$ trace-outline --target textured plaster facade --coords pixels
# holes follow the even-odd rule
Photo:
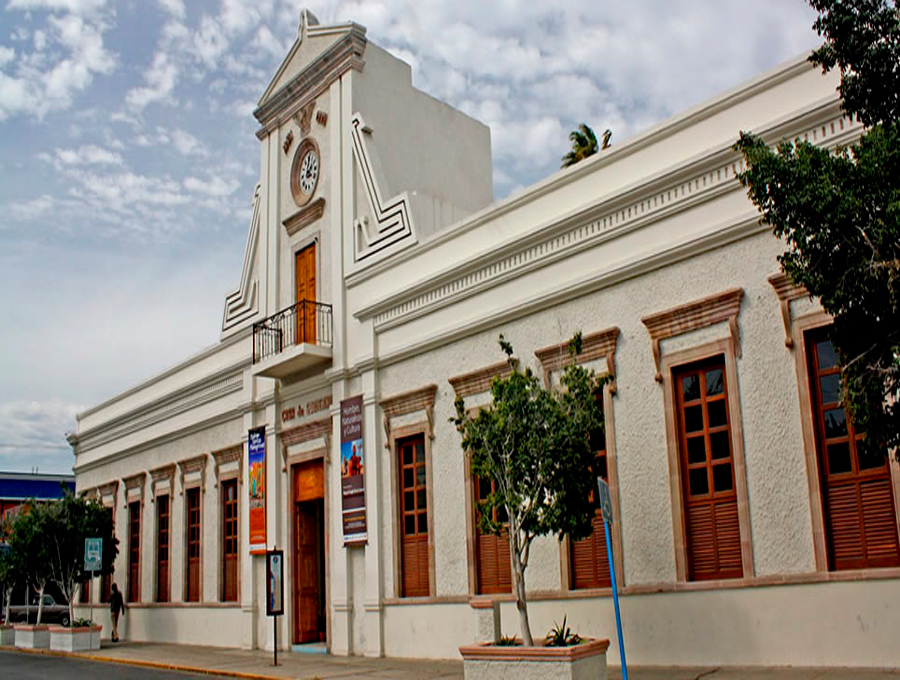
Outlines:
[[[295,44],[259,102],[260,177],[239,287],[226,298],[221,341],[177,366],[81,414],[73,443],[77,487],[113,508],[121,547],[114,578],[123,587],[127,580],[127,501],[141,497],[141,602],[131,604],[124,634],[133,639],[272,649],[272,623],[265,615],[265,559],[249,554],[247,429],[266,426],[267,547],[286,550],[286,615],[279,620],[278,646],[289,646],[293,632],[293,465],[303,459],[321,460],[324,467],[326,641],[331,654],[451,657],[478,635],[471,567],[469,477],[452,416],[455,391],[448,379],[500,362],[497,335],[504,332],[524,362],[541,371],[535,352],[571,337],[616,328],[616,392],[607,396],[607,421],[615,452],[624,622],[630,657],[637,664],[900,665],[890,633],[900,627],[900,575],[891,570],[833,575],[817,562],[807,456],[796,349],[787,348],[780,301],[768,280],[782,246],[763,226],[735,177],[742,163],[731,147],[740,130],[753,130],[772,140],[799,137],[830,147],[854,140],[861,128],[841,115],[833,77],[824,77],[801,57],[506,199],[492,204],[489,130],[482,125],[412,87],[410,67],[369,42],[362,27],[352,24],[324,27],[304,12]],[[712,346],[727,354],[729,390],[736,395],[732,447],[743,451],[748,549],[743,579],[692,584],[679,575],[678,508],[673,501],[666,399],[645,317],[733,289],[742,292],[736,318],[665,337],[658,345],[663,375],[684,356]],[[395,482],[390,433],[423,432],[428,443],[431,596],[399,598]],[[539,634],[564,617],[583,636],[612,637],[614,622],[609,591],[570,591],[559,541],[548,536],[535,542],[527,575],[533,631]],[[316,298],[332,307],[332,341],[314,354],[303,348],[265,361],[283,366],[282,378],[266,377],[254,359],[253,326],[295,303],[295,253],[316,243]],[[363,396],[368,543],[360,547],[342,546],[339,404],[355,395]],[[221,478],[239,476],[239,600],[223,604]],[[201,485],[202,602],[185,604],[185,488]],[[325,202],[320,213],[294,203],[289,172],[299,145],[311,139],[319,151],[320,173],[312,200]],[[171,496],[171,603],[156,603],[156,498],[164,492]],[[385,419],[382,400],[435,385],[434,402]],[[794,320],[822,317],[816,302],[801,298],[789,303]],[[499,596],[503,634],[516,632],[510,596]],[[242,464],[217,465],[216,453],[242,446]],[[465,397],[471,407],[489,402],[485,391]],[[146,472],[142,488],[129,480]],[[159,471],[175,465],[170,481]]]

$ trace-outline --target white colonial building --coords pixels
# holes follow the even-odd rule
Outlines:
[[[331,654],[450,658],[475,637],[474,599],[501,600],[503,633],[516,633],[506,546],[476,529],[475,502],[490,486],[473,480],[450,417],[457,394],[471,405],[486,404],[491,379],[505,370],[496,339],[502,331],[522,358],[550,382],[563,363],[560,347],[577,329],[585,333],[585,362],[614,378],[605,395],[606,437],[598,452],[613,494],[613,543],[629,659],[633,664],[900,665],[899,467],[856,450],[857,434],[838,403],[835,360],[823,331],[830,321],[813,300],[778,273],[781,245],[763,225],[735,176],[744,166],[732,146],[742,129],[772,140],[800,138],[828,148],[855,140],[861,127],[841,114],[835,78],[798,58],[497,203],[492,203],[490,134],[487,127],[412,87],[410,67],[371,42],[359,24],[323,26],[303,12],[296,42],[259,102],[260,171],[243,266],[236,289],[226,297],[219,342],[175,367],[79,415],[73,444],[77,487],[112,508],[121,548],[114,574],[130,605],[125,634],[133,639],[272,649],[274,624],[266,615],[266,549],[284,550],[284,616],[278,620],[278,646],[323,644]],[[614,637],[615,626],[603,533],[575,545],[551,537],[537,540],[527,574],[533,630],[538,636],[563,617],[582,635]],[[102,607],[100,584],[83,597]]]

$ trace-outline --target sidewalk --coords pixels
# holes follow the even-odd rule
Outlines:
[[[281,652],[278,656],[279,667],[272,667],[272,654],[263,651],[167,644],[156,644],[125,642],[113,645],[105,641],[102,650],[70,655],[100,662],[117,663],[241,678],[292,678],[330,680],[347,680],[358,678],[411,680],[444,679],[463,680],[462,661],[407,660],[403,659],[375,659]],[[900,670],[756,668],[637,668],[629,668],[629,680],[760,680],[771,678],[775,680],[900,680]],[[621,680],[621,674],[618,669],[610,669],[609,680]]]

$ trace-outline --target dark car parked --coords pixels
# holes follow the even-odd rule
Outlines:
[[[64,626],[68,626],[70,622],[69,612],[69,608],[67,604],[57,604],[53,596],[45,594],[43,597],[42,623],[58,623]],[[36,597],[27,608],[25,604],[17,605],[11,605],[9,609],[10,622],[26,622],[26,614],[28,623],[36,623],[38,612],[38,601]]]

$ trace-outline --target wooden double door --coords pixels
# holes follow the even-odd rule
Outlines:
[[[325,605],[325,555],[324,466],[321,459],[293,466],[293,599],[293,620],[292,643],[300,644],[325,640],[326,630]]]

